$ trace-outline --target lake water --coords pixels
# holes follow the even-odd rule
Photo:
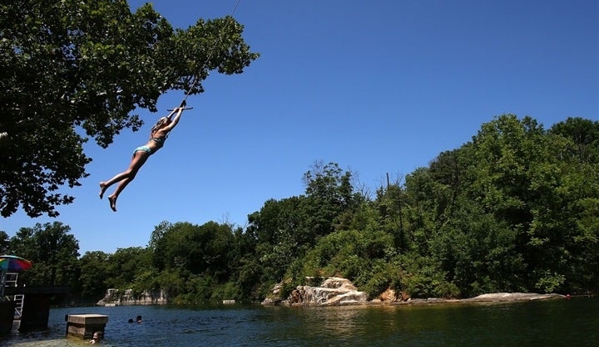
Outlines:
[[[307,308],[248,306],[238,305],[196,308],[179,308],[160,306],[134,306],[69,308],[51,309],[48,331],[22,334],[14,332],[0,340],[0,346],[83,346],[85,341],[65,337],[66,323],[64,319],[67,314],[98,313],[110,316],[103,345],[108,346],[306,346],[469,346],[568,347],[599,346],[599,298],[573,298],[569,300],[538,301],[503,304],[452,304]],[[127,322],[129,318],[134,318],[141,314],[144,321],[140,324]]]

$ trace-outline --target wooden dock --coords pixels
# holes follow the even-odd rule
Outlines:
[[[23,307],[18,329],[20,332],[31,331],[46,330],[48,327],[48,323],[50,307],[50,300],[52,296],[66,294],[70,291],[70,287],[24,287],[5,287],[5,296],[25,295],[25,299],[23,303]],[[0,306],[0,317],[8,317],[9,313],[14,318],[14,304],[11,300],[9,304]],[[2,319],[0,329],[3,333],[12,330],[12,318],[9,323],[7,319]]]

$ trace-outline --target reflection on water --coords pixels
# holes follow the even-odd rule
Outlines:
[[[0,340],[0,346],[83,346],[88,342],[65,337],[66,323],[63,318],[69,314],[92,313],[109,315],[104,346],[367,346],[525,346],[530,347],[595,346],[599,338],[599,298],[578,298],[569,300],[486,305],[469,305],[459,304],[420,306],[371,306],[316,308],[301,308],[246,306],[233,305],[208,308],[178,308],[157,306],[68,308],[52,309],[48,331],[20,334],[16,332]],[[143,315],[143,324],[127,323],[128,319]]]

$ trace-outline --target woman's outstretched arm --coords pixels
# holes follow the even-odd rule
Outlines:
[[[175,109],[168,115],[169,120],[173,114],[175,114],[170,123],[165,127],[162,130],[166,132],[170,132],[177,124],[178,123],[182,113],[184,109],[184,107],[179,107]]]

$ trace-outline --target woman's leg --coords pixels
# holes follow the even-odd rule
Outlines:
[[[134,153],[132,160],[128,169],[127,170],[116,175],[108,181],[104,182],[100,182],[100,187],[101,189],[99,195],[100,199],[102,199],[106,189],[113,185],[113,184],[122,180],[128,177],[133,173],[135,174],[139,169],[145,162],[149,156],[149,153],[139,150]]]
[[[118,196],[127,185],[130,182],[134,179],[137,173],[146,161],[150,154],[144,151],[137,151],[134,155],[130,165],[127,170],[123,172],[118,174],[108,181],[106,182],[100,182],[101,191],[100,192],[100,197],[101,199],[106,189],[115,183],[120,182],[115,191],[109,198],[111,208],[116,212],[116,200]]]

